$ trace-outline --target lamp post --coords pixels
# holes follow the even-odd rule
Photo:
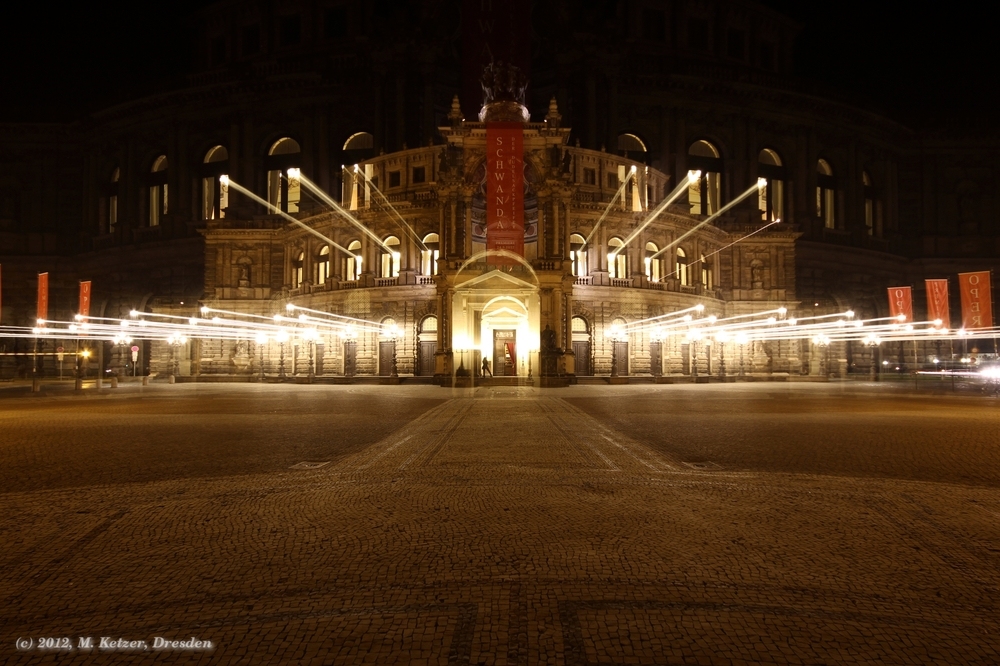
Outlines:
[[[171,349],[171,359],[169,381],[170,385],[175,383],[175,375],[178,374],[179,370],[178,362],[176,356],[177,348],[186,343],[186,339],[184,336],[176,335],[171,335],[166,339]]]
[[[697,343],[702,337],[701,333],[697,331],[689,331],[688,336],[691,345],[692,367],[692,376],[695,380],[699,377],[698,370]]]
[[[390,326],[388,331],[392,344],[391,377],[398,378],[397,350],[397,340],[401,337],[402,331],[398,325],[394,324]]]
[[[881,340],[877,335],[869,334],[862,339],[863,343],[870,348],[871,352],[870,381],[878,381],[876,354],[876,349],[880,346]]]
[[[79,390],[82,389],[82,383],[86,373],[86,364],[91,352],[89,349],[83,349],[82,351],[78,349],[77,356],[77,375],[75,385],[75,389]]]
[[[112,338],[112,342],[115,344],[118,357],[118,364],[122,371],[127,364],[127,360],[123,362],[122,358],[125,353],[132,342],[132,338],[123,333],[119,333]]]
[[[259,380],[262,384],[265,380],[265,376],[263,360],[264,351],[264,347],[267,343],[268,339],[265,333],[258,333],[256,337],[256,342],[258,346],[259,356]]]
[[[308,350],[308,365],[307,380],[309,384],[313,383],[315,376],[314,353],[315,345],[315,341],[318,337],[318,333],[316,329],[310,328],[304,331],[302,337],[306,342]]]
[[[820,375],[824,377],[828,377],[827,362],[827,358],[831,339],[827,336],[823,334],[818,334],[812,338],[813,345],[819,347],[821,351],[820,358]]]
[[[739,374],[739,378],[745,378],[744,353],[745,346],[748,341],[746,334],[740,333],[736,335],[736,340],[739,345],[740,351]]]
[[[611,340],[612,346],[611,373],[610,377],[618,377],[619,375],[618,369],[617,344],[621,336],[621,329],[616,323],[610,327],[609,336]]]
[[[718,343],[719,351],[720,368],[719,369],[719,377],[720,381],[725,381],[726,377],[726,371],[724,351],[725,351],[725,345],[729,340],[729,336],[726,332],[721,332],[716,335],[716,342]]]
[[[285,345],[289,338],[288,332],[284,329],[281,329],[276,337],[279,343],[280,352],[279,363],[279,380],[283,382],[286,378],[285,369]]]

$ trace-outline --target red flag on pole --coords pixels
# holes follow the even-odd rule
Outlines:
[[[507,250],[519,256],[524,256],[523,150],[523,124],[514,122],[489,122],[487,126],[487,250]],[[509,259],[505,261],[491,257],[490,261],[500,264],[515,262]]]
[[[963,322],[963,328],[970,330],[993,327],[990,271],[980,271],[978,272],[962,273],[958,274],[960,287]]]
[[[91,281],[80,281],[79,306],[78,314],[85,318],[89,317],[89,313],[91,301]]]
[[[38,274],[37,314],[37,319],[43,321],[48,318],[48,272]]]
[[[892,317],[897,317],[902,314],[905,318],[904,322],[913,323],[912,304],[912,291],[910,286],[903,287],[892,287],[888,288],[890,313]]]
[[[927,305],[928,319],[932,321],[939,320],[942,322],[941,326],[946,329],[951,329],[949,304],[948,283],[948,279],[927,279],[925,282],[927,294]]]

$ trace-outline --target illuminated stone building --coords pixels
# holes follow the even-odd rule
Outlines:
[[[995,198],[997,137],[923,133],[829,95],[790,74],[796,23],[753,2],[687,3],[669,0],[598,3],[585,11],[561,1],[537,3],[524,135],[525,261],[499,266],[484,258],[483,201],[485,130],[477,117],[481,100],[464,93],[461,12],[447,2],[373,5],[313,0],[306,2],[219,2],[199,14],[195,68],[182,85],[106,109],[67,125],[0,126],[0,259],[4,273],[3,323],[29,322],[35,272],[51,272],[55,318],[72,317],[77,279],[94,280],[94,314],[122,318],[132,309],[195,316],[200,305],[272,317],[289,303],[374,322],[381,330],[287,343],[287,373],[315,377],[390,375],[394,349],[398,374],[442,378],[477,369],[484,354],[497,374],[582,376],[611,374],[613,357],[621,375],[679,375],[719,371],[719,352],[680,338],[655,339],[650,332],[611,335],[640,321],[699,304],[718,316],[777,308],[812,313],[854,308],[866,316],[885,315],[885,287],[997,266],[1000,253],[1000,202]],[[255,343],[200,341],[180,349],[181,375],[249,374],[257,367]],[[746,348],[747,372],[816,373],[815,350],[796,342]],[[245,187],[336,244],[332,245],[233,189],[229,182]],[[170,350],[143,345],[141,369],[162,374]],[[304,175],[363,223],[364,232],[302,185]],[[651,211],[693,172],[699,172],[677,202],[644,227]],[[764,177],[767,185],[705,226],[700,224]],[[277,343],[270,341],[264,358],[268,374],[276,373]],[[845,369],[862,349],[836,351]],[[735,344],[723,351],[734,373]],[[635,172],[618,201],[619,185]],[[550,345],[562,353],[540,358]]]

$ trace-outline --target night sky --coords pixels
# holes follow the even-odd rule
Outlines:
[[[847,93],[859,105],[881,110],[909,124],[928,127],[984,124],[997,125],[998,86],[995,62],[997,45],[990,20],[977,14],[979,5],[954,6],[954,12],[939,4],[913,3],[903,11],[897,3],[861,2],[816,3],[793,0],[768,0],[762,3],[795,19],[804,26],[797,48],[797,74]],[[165,3],[77,3],[69,8],[43,3],[22,3],[0,25],[0,52],[4,65],[0,72],[0,121],[57,121],[78,119],[90,110],[171,84],[185,71],[191,51],[189,23],[198,8],[212,3],[202,0],[173,0]]]

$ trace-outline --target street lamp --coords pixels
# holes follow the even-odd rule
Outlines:
[[[388,327],[388,334],[392,342],[392,350],[391,377],[398,377],[397,354],[397,340],[403,334],[401,329],[397,324],[393,324]]]
[[[318,337],[318,331],[312,327],[303,331],[302,337],[306,342],[308,349],[308,370],[307,377],[309,383],[313,383],[315,375],[314,364],[314,357],[315,341]]]
[[[745,378],[744,355],[744,348],[748,341],[748,336],[744,333],[738,333],[736,336],[736,342],[739,344],[740,350],[739,378]]]
[[[86,373],[86,365],[91,353],[89,349],[78,350],[76,362],[77,364],[77,375],[75,385],[75,389],[82,389],[82,383]]]
[[[276,338],[279,343],[280,350],[279,365],[279,380],[284,381],[286,377],[285,370],[285,345],[289,338],[288,332],[284,329],[281,329],[277,335]]]
[[[824,377],[828,377],[827,360],[831,339],[827,336],[823,334],[818,334],[812,338],[812,343],[821,349],[820,362],[820,375]]]
[[[718,342],[719,350],[720,367],[719,372],[719,378],[721,381],[725,381],[726,375],[726,370],[724,353],[725,349],[725,343],[729,341],[729,335],[723,331],[716,334],[716,341]]]
[[[617,346],[617,342],[622,338],[622,332],[620,327],[618,324],[614,324],[610,327],[609,336],[612,342],[611,377],[618,377],[619,375],[618,369]]]
[[[862,342],[871,349],[870,381],[878,381],[876,354],[876,350],[882,341],[876,334],[869,334],[862,339]]]
[[[258,333],[256,337],[256,342],[258,346],[259,356],[259,380],[262,384],[265,379],[264,366],[263,361],[264,347],[268,340],[267,335],[263,333]]]
[[[179,373],[179,368],[176,356],[177,348],[187,342],[186,337],[179,335],[171,335],[166,339],[171,348],[171,365],[169,379],[170,384],[175,384],[175,375]]]
[[[692,376],[694,379],[698,378],[697,342],[703,338],[702,333],[698,331],[689,331],[687,335],[689,341],[691,345],[692,367]]]
[[[115,335],[112,339],[113,344],[115,345],[118,357],[118,366],[123,369],[127,364],[127,360],[123,362],[122,358],[125,351],[132,341],[132,338],[123,333],[120,333]]]

